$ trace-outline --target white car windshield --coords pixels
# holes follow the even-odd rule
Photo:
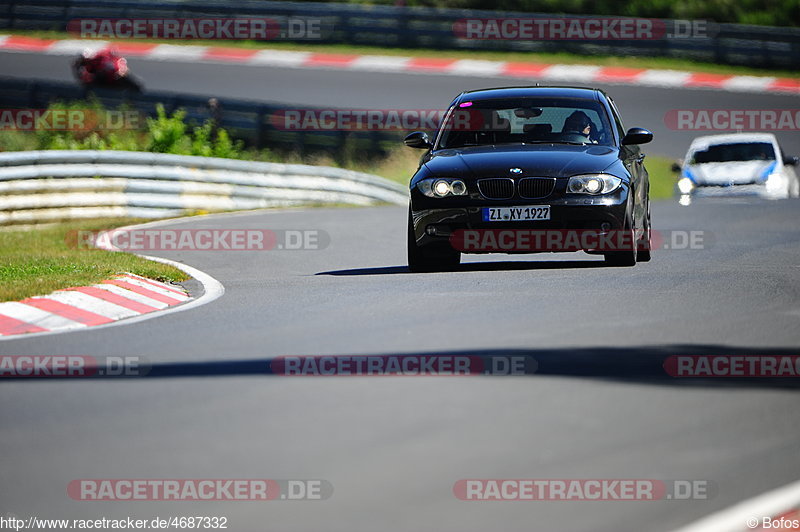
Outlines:
[[[706,149],[694,152],[691,158],[690,164],[699,164],[723,162],[748,161],[755,160],[775,160],[775,152],[773,147],[770,143],[762,142],[750,142],[748,143],[741,143],[719,144],[710,146]]]

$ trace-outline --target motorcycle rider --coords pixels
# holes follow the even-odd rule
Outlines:
[[[106,82],[112,80],[117,68],[117,61],[122,58],[116,51],[110,48],[106,48],[98,50],[93,50],[86,48],[76,61],[75,66],[77,76],[81,83],[86,85],[99,82]]]

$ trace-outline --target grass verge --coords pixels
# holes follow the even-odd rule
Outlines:
[[[654,155],[647,155],[645,161],[645,165],[648,171],[650,180],[650,198],[655,200],[660,199],[667,199],[673,197],[675,193],[675,185],[678,178],[671,168],[675,160],[670,158]]]
[[[589,56],[564,52],[552,53],[518,52],[471,50],[432,50],[412,48],[389,48],[374,46],[278,42],[199,40],[184,41],[147,39],[135,39],[137,43],[179,44],[205,46],[217,46],[250,49],[270,49],[345,54],[359,54],[464,59],[485,60],[553,64],[583,64],[597,66],[678,70],[729,75],[773,76],[800,79],[800,73],[794,70],[784,69],[763,69],[756,67],[717,64],[680,58],[597,55]],[[66,32],[31,30],[2,30],[0,35],[7,35],[11,34],[50,39],[75,39],[74,35]],[[113,42],[130,43],[132,40],[114,39],[107,39]]]
[[[91,249],[80,249],[69,244],[72,232],[80,230],[94,231],[114,228],[144,221],[114,218],[67,222],[44,226],[22,229],[11,228],[0,231],[0,301],[14,301],[37,295],[44,295],[58,289],[95,284],[119,274],[127,272],[162,281],[183,281],[189,278],[185,273],[171,266],[147,260],[128,253]]]

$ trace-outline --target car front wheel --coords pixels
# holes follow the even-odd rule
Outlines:
[[[604,254],[605,263],[611,266],[628,267],[633,266],[637,263],[638,243],[635,239],[635,231],[630,224],[625,230],[627,233],[622,241],[625,244],[621,247],[630,248],[617,251],[611,251]]]
[[[461,253],[450,246],[448,242],[440,244],[432,244],[425,246],[418,246],[416,240],[411,214],[409,210],[408,225],[408,265],[411,272],[423,272],[446,271],[456,268],[460,263]]]
[[[646,227],[643,237],[644,238],[640,241],[637,256],[637,262],[647,262],[651,260],[652,238],[652,228],[649,204],[648,207],[646,221]]]

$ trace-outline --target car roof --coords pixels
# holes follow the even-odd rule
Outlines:
[[[695,138],[690,145],[689,151],[707,147],[711,145],[753,142],[765,142],[773,144],[777,144],[777,140],[774,134],[768,133],[737,133],[731,134],[704,136]]]
[[[459,95],[458,100],[463,101],[467,100],[476,101],[504,98],[549,97],[558,97],[579,98],[595,100],[599,100],[599,94],[606,95],[602,91],[598,89],[582,87],[529,86],[501,87],[466,91]]]

